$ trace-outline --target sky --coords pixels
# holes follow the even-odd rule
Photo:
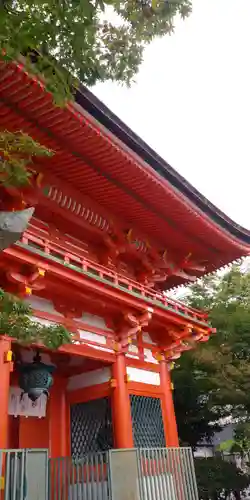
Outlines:
[[[128,89],[113,83],[98,84],[94,89],[94,93],[135,132],[206,197],[236,222],[250,230],[250,139],[250,66],[249,62],[250,34],[250,0],[193,0],[193,13],[186,21],[177,20],[175,34],[154,41],[145,52],[144,59],[135,83]]]

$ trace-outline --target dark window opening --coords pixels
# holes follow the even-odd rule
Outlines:
[[[164,432],[163,421],[162,416],[161,403],[159,398],[131,395],[130,398],[134,443],[135,447],[140,448],[153,448],[164,447],[166,446]]]
[[[82,403],[75,404],[71,406],[71,453],[74,458],[83,456],[91,452],[103,452],[113,448],[113,435],[111,409],[111,403],[110,398],[107,397]]]

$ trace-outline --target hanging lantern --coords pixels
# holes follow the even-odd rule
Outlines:
[[[20,239],[23,233],[27,229],[30,219],[32,218],[34,211],[32,207],[21,211],[11,212],[0,212],[0,251],[1,251],[9,247]]]
[[[32,363],[21,364],[19,368],[20,375],[19,376],[19,385],[23,392],[20,398],[22,398],[24,394],[28,394],[29,399],[34,402],[44,393],[48,398],[49,394],[49,390],[53,383],[53,378],[52,374],[56,367],[41,362],[41,357],[38,352]]]

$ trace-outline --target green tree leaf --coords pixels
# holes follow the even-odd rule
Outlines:
[[[197,343],[196,349],[183,354],[173,372],[173,379],[175,388],[174,395],[179,432],[182,441],[194,447],[204,439],[209,440],[220,427],[218,421],[229,415],[245,426],[245,432],[250,413],[250,271],[243,272],[239,265],[232,266],[223,276],[214,275],[206,277],[191,287],[190,293],[187,299],[189,305],[208,311],[211,324],[217,329],[217,333],[211,337],[208,343],[202,344]],[[245,448],[250,445],[250,432],[247,445],[245,434],[241,439],[241,445]],[[238,426],[238,436],[233,436],[238,446],[240,442]]]
[[[33,343],[40,343],[51,349],[57,349],[62,345],[72,343],[72,334],[61,325],[54,325],[44,326],[37,322],[31,320],[32,311],[30,307],[20,299],[0,289],[0,335],[6,335],[13,338],[19,342],[19,343],[29,345]]]
[[[241,498],[240,493],[247,489],[250,483],[250,478],[248,474],[244,473],[239,469],[238,469],[235,464],[225,461],[219,457],[214,458],[200,459],[195,459],[195,468],[199,494],[200,499],[207,500],[218,500],[222,498],[228,498],[231,492],[233,493],[236,499]]]
[[[192,0],[183,0],[179,2],[171,2],[147,0],[51,0],[44,2],[44,0],[4,0],[0,12],[0,57],[5,60],[17,59],[20,54],[26,56],[27,69],[31,71],[29,60],[30,54],[32,61],[32,71],[36,74],[41,75],[47,87],[53,94],[57,103],[63,103],[73,96],[71,86],[75,78],[80,78],[81,82],[87,85],[93,85],[98,81],[115,80],[128,85],[132,82],[142,61],[143,51],[148,43],[154,39],[173,32],[174,22],[176,16],[186,17],[191,12]]]

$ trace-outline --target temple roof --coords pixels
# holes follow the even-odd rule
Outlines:
[[[76,101],[65,108],[55,107],[51,96],[37,79],[28,74],[20,64],[2,64],[0,70],[0,128],[12,131],[22,130],[55,152],[54,157],[34,163],[38,172],[42,172],[49,188],[50,199],[41,198],[35,215],[50,223],[60,224],[59,217],[64,218],[64,231],[72,234],[73,228],[78,226],[77,235],[81,240],[81,228],[81,219],[89,223],[96,232],[108,232],[109,236],[116,230],[115,241],[118,233],[125,234],[133,227],[133,238],[156,252],[155,262],[165,253],[169,261],[183,269],[185,273],[170,273],[167,288],[189,281],[184,270],[192,260],[191,270],[198,276],[211,272],[249,253],[250,247],[250,232],[236,224],[207,200],[124,124],[90,92],[82,87],[77,91]]]
[[[107,106],[85,87],[81,85],[76,94],[76,102],[82,106],[87,111],[98,121],[123,142],[127,146],[147,163],[159,174],[181,193],[188,198],[201,210],[208,215],[211,219],[233,235],[250,246],[250,231],[235,222],[213,204],[195,188],[168,163],[150,147],[109,109]]]

